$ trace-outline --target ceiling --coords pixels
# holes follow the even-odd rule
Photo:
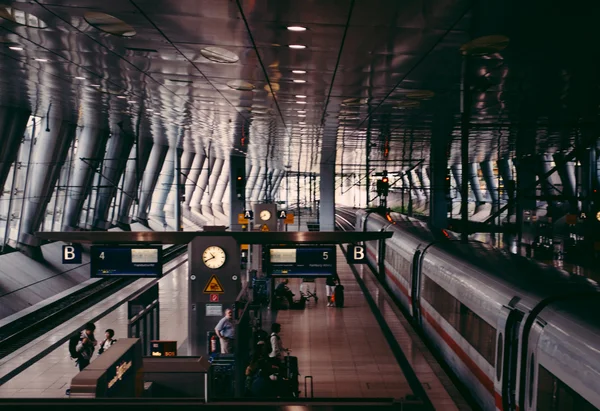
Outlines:
[[[377,169],[400,169],[429,158],[431,141],[447,146],[452,160],[459,162],[461,66],[461,45],[478,36],[502,34],[511,40],[503,51],[469,58],[468,74],[473,90],[470,155],[472,161],[566,149],[584,135],[597,133],[599,32],[595,29],[600,7],[567,2],[533,0],[524,5],[517,1],[415,0],[115,0],[36,0],[6,2],[0,20],[0,104],[28,108],[40,118],[51,112],[84,125],[93,121],[107,126],[128,118],[133,132],[151,133],[156,143],[181,144],[188,150],[214,149],[220,155],[238,154],[292,170],[318,171],[320,161],[335,161],[338,172],[364,173],[368,136],[371,165]],[[237,61],[228,63],[211,62],[207,48],[217,46],[235,54]],[[304,26],[306,31],[289,31],[288,26]],[[97,14],[105,12],[119,21]],[[251,90],[234,89],[247,84]],[[305,45],[301,50],[288,45]]]

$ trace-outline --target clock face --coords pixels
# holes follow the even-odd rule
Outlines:
[[[259,215],[260,219],[264,221],[269,220],[271,216],[271,213],[267,210],[262,210]]]
[[[208,246],[204,251],[202,255],[202,259],[204,263],[208,268],[213,269],[217,269],[221,267],[225,264],[226,258],[226,254],[224,250],[220,247],[216,246]]]

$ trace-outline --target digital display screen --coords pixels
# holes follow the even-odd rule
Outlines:
[[[162,248],[157,246],[143,247],[105,246],[91,246],[91,278],[120,277],[137,277],[154,278],[161,277],[163,272],[162,261]]]
[[[336,270],[336,251],[335,246],[318,246],[314,247],[273,247],[268,250],[267,274],[276,277],[326,277],[334,274]]]

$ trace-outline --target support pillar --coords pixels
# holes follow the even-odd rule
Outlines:
[[[216,190],[216,186],[222,171],[223,165],[223,159],[219,158],[214,158],[212,166],[210,168],[210,174],[208,180],[208,185],[202,198],[201,204],[202,214],[206,216],[213,216],[212,209],[212,199],[214,194]]]
[[[97,123],[85,124],[79,136],[77,151],[74,157],[72,175],[65,208],[64,212],[63,227],[63,231],[71,231],[77,229],[85,200],[91,193],[92,180],[96,171],[99,167],[105,155],[105,151],[109,135],[109,129],[101,123],[101,119],[96,119]]]
[[[223,205],[223,200],[225,192],[229,183],[230,177],[230,160],[228,156],[227,158],[223,159],[223,163],[221,167],[221,171],[214,190],[214,194],[211,201],[211,206],[213,211],[213,215],[222,214],[224,215],[226,211],[224,210]]]
[[[552,196],[559,195],[554,186],[558,183],[555,172],[542,179],[542,177],[552,169],[552,163],[553,159],[550,154],[545,154],[538,156],[538,174],[540,178],[540,183],[542,194],[548,197],[547,204],[547,216],[554,218],[560,217],[558,214],[557,204],[556,200],[552,200]]]
[[[246,202],[245,207],[251,208],[253,199],[252,196],[257,179],[259,167],[256,165],[251,163],[248,173],[248,177],[246,182],[245,195]]]
[[[0,193],[2,193],[7,177],[14,162],[16,161],[19,147],[22,141],[31,112],[27,110],[22,110],[14,108],[1,107],[0,112]]]
[[[251,200],[253,204],[257,203],[261,201],[260,195],[265,179],[266,170],[262,167],[258,166],[257,174],[255,182],[253,186],[253,192],[252,190]]]
[[[579,210],[579,203],[576,197],[576,190],[575,165],[573,161],[565,161],[563,153],[557,153],[553,155],[562,184],[563,194],[568,197],[567,204],[568,202],[568,212],[570,213],[577,214]]]
[[[169,147],[165,145],[154,144],[151,151],[145,173],[144,173],[140,190],[141,191],[137,218],[141,220],[147,220],[149,211],[150,209],[152,196],[156,187],[160,172],[167,154]]]
[[[112,201],[117,193],[117,188],[127,164],[128,159],[122,154],[131,152],[134,141],[133,136],[128,132],[123,129],[123,121],[113,129],[113,134],[109,141],[106,153],[106,157],[103,162],[102,175],[96,201],[96,206],[94,212],[93,229],[107,230],[110,226],[111,222],[108,217]],[[131,126],[127,124],[125,126],[128,130]]]
[[[210,175],[211,169],[211,161],[210,154],[208,154],[208,158],[205,154],[205,159],[201,170],[198,179],[197,185],[190,201],[190,207],[200,214],[202,213],[201,208],[202,200],[208,192],[208,183]]]
[[[488,161],[481,162],[480,165],[486,186],[491,200],[492,206],[491,213],[495,213],[498,209],[499,203],[499,197],[497,181],[493,171],[493,164],[491,160],[486,160]]]
[[[38,230],[44,218],[47,205],[51,198],[62,167],[67,156],[69,147],[76,132],[76,124],[53,117],[42,119],[41,127],[33,145],[27,184],[24,197],[28,199],[24,204],[20,222],[19,239],[20,249],[28,253],[33,257],[41,257],[40,240],[32,234]]]
[[[322,159],[326,159],[328,161],[321,161],[320,168],[320,194],[319,213],[320,231],[335,231],[335,150],[328,150],[324,149],[322,153]]]
[[[197,151],[193,161],[186,177],[184,180],[185,199],[184,206],[191,207],[193,197],[196,195],[196,191],[200,192],[204,189],[199,187],[199,178],[205,163],[206,157],[203,151]]]
[[[478,163],[470,163],[468,169],[468,173],[469,181],[476,203],[475,213],[479,211],[480,207],[485,203],[481,190],[480,183],[478,175]]]
[[[120,224],[129,225],[132,220],[130,216],[131,208],[134,202],[139,203],[138,190],[144,174],[152,148],[152,139],[148,136],[149,131],[144,127],[142,136],[137,136],[137,141],[130,153],[126,168],[123,189],[123,195],[119,206],[118,221]]]

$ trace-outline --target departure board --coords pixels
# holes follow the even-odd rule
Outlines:
[[[132,247],[117,246],[91,246],[91,278],[120,277],[148,277],[152,278],[161,277],[163,269],[162,264],[162,248],[158,246]]]
[[[336,251],[335,246],[308,246],[304,247],[273,247],[268,249],[267,274],[275,277],[326,277],[334,274],[336,270]]]

